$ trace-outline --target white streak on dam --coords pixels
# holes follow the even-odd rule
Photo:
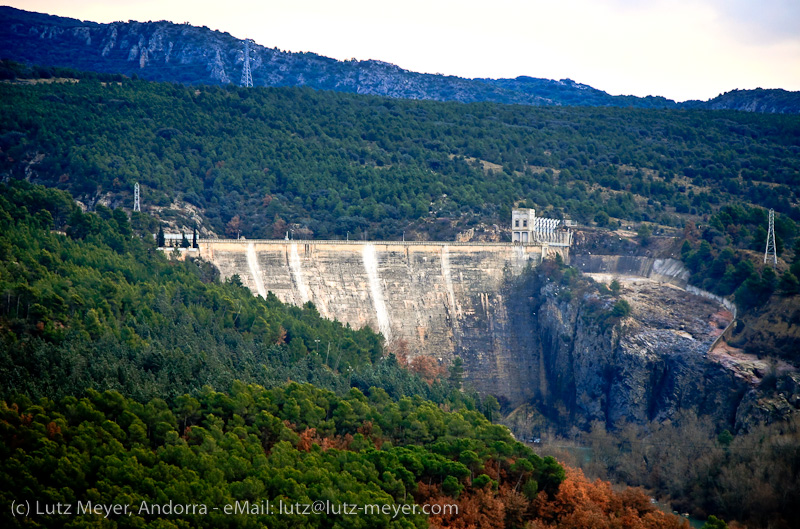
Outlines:
[[[302,267],[298,251],[298,245],[295,243],[291,245],[289,264],[296,287],[296,289],[300,296],[301,304],[305,304],[311,299],[307,288],[303,279]]]
[[[392,336],[390,322],[383,294],[383,290],[378,272],[378,261],[374,245],[370,244],[366,244],[362,252],[364,267],[368,277],[371,295],[378,322],[379,330],[384,336],[388,342],[391,342]]]
[[[454,334],[457,339],[459,332],[459,321],[462,315],[460,308],[457,302],[453,283],[450,262],[448,245],[442,246],[441,261],[441,272],[444,280],[447,293],[448,305],[449,312]]]
[[[247,263],[257,291],[257,294],[263,298],[267,298],[267,292],[264,286],[261,272],[256,255],[254,243],[248,243],[247,248]]]

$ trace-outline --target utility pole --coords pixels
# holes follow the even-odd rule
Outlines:
[[[253,83],[250,65],[249,52],[250,39],[246,39],[244,42],[245,46],[244,51],[244,61],[241,80],[240,82],[241,86],[246,87],[253,87]]]
[[[764,258],[764,262],[766,265],[770,251],[772,254],[773,267],[777,265],[776,245],[775,241],[774,222],[774,209],[769,209],[769,223],[767,240],[765,254]]]
[[[140,197],[140,187],[138,182],[136,182],[134,188],[134,202],[133,211],[136,212],[141,212]]]

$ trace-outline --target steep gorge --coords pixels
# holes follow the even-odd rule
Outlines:
[[[615,297],[598,295],[587,285],[567,287],[539,275],[530,280],[528,291],[532,301],[534,348],[540,356],[544,371],[541,376],[539,405],[557,421],[569,418],[568,423],[586,427],[593,421],[600,421],[610,426],[621,420],[640,422],[668,419],[679,410],[688,409],[713,416],[718,424],[733,424],[738,404],[747,388],[747,382],[737,378],[734,373],[707,356],[710,345],[730,320],[731,315],[714,302],[666,285],[645,281],[624,282],[619,297],[630,303],[631,313],[623,317],[614,317]],[[569,288],[572,296],[562,295]]]
[[[512,288],[518,293],[516,312],[527,313],[532,343],[528,348],[529,363],[542,365],[532,383],[536,385],[536,398],[530,402],[556,425],[588,427],[592,421],[601,421],[609,428],[621,420],[639,423],[669,419],[684,410],[711,417],[718,427],[745,431],[755,424],[783,419],[800,410],[800,373],[785,361],[774,363],[729,345],[736,342],[736,307],[727,300],[686,284],[686,269],[676,260],[629,256],[604,256],[572,255],[572,264],[591,278],[608,284],[614,278],[622,285],[618,296],[610,296],[604,287],[597,288],[584,278],[564,280],[566,273],[550,268],[550,275],[539,270]],[[614,317],[616,299],[623,299],[631,306],[629,315]]]
[[[682,409],[709,415],[720,425],[743,424],[739,406],[746,395],[750,413],[759,408],[758,382],[766,369],[765,363],[730,362],[730,355],[708,354],[712,345],[734,317],[718,299],[685,290],[684,270],[678,261],[637,258],[572,256],[577,266],[601,280],[619,276],[623,286],[617,296],[550,258],[542,264],[543,249],[499,244],[381,243],[306,241],[201,241],[200,254],[220,268],[223,278],[237,273],[256,296],[271,292],[281,300],[300,305],[311,301],[322,315],[358,327],[369,325],[386,336],[388,350],[432,357],[444,367],[457,355],[463,360],[465,385],[496,396],[508,409],[531,403],[557,423],[586,427],[595,420],[611,426],[620,420],[639,422],[668,419]],[[615,304],[622,298],[631,306],[629,314],[616,315]]]

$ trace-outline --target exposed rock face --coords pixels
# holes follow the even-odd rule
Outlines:
[[[796,413],[800,410],[800,373],[792,372],[776,378],[774,391],[766,391],[762,388],[752,387],[745,395],[737,411],[735,429],[740,430],[746,430],[760,422],[768,423],[783,419],[791,414]]]
[[[631,315],[618,322],[598,320],[596,302],[589,293],[580,301],[558,301],[558,286],[539,283],[540,305],[535,308],[540,350],[544,360],[546,385],[540,387],[542,402],[550,406],[562,405],[572,415],[571,422],[586,426],[595,419],[611,425],[622,419],[637,422],[667,419],[680,409],[693,409],[701,414],[711,414],[719,423],[732,424],[742,395],[748,388],[747,382],[738,379],[721,365],[706,356],[709,347],[724,326],[713,317],[721,310],[717,304],[669,286],[649,282],[623,281],[622,297],[631,303]],[[600,312],[610,310],[610,300],[606,303]]]
[[[675,389],[674,395],[656,406],[660,411],[656,416],[669,416],[675,409],[675,403],[715,418],[718,424],[738,430],[745,429],[756,423],[780,420],[800,410],[800,389],[792,344],[797,339],[792,324],[774,325],[768,330],[758,324],[766,318],[746,314],[725,331],[725,340],[719,341],[709,350],[709,342],[699,343],[694,347],[695,353],[683,354],[686,348],[669,336],[659,335],[656,349],[652,348],[653,340],[644,339],[645,349],[656,351],[656,356],[669,361],[667,371],[654,364],[649,369],[651,373],[664,372]],[[674,301],[674,290],[653,283],[666,283],[680,287],[719,308],[725,307],[709,317],[699,314],[700,322],[706,319],[715,336],[737,310],[731,302],[688,285],[688,272],[679,261],[638,256],[594,255],[575,254],[571,256],[572,264],[595,279],[608,283],[614,278],[629,286],[623,296],[630,298],[630,287],[638,283],[649,286],[657,295],[648,300],[646,296],[633,305],[639,309],[621,326],[623,330],[635,323],[637,328],[653,329],[662,326],[683,336],[693,318],[698,317],[697,310],[706,302],[694,297],[676,304],[678,311],[669,318],[658,317],[653,323],[652,316],[664,312]],[[796,319],[797,308],[779,304],[769,306],[777,320],[789,322]],[[768,361],[757,353],[766,349],[770,351],[793,351]],[[645,379],[629,367],[622,373],[631,380]],[[635,356],[621,356],[625,359],[624,366],[636,366]],[[623,338],[618,344],[622,351],[632,351]],[[632,413],[627,418],[642,419],[642,413]],[[606,419],[614,421],[612,413]],[[622,399],[629,404],[632,399]]]
[[[198,84],[219,84],[238,83],[241,78],[244,61],[244,42],[228,34],[194,26],[163,21],[142,23],[133,21],[102,24],[24,11],[8,7],[0,7],[0,47],[3,57],[32,64],[66,67],[82,70],[140,76],[150,80]],[[526,77],[511,79],[471,79],[411,72],[381,61],[339,61],[311,53],[292,53],[253,44],[250,48],[251,73],[255,86],[308,86],[313,88],[401,98],[469,102],[484,101],[533,105],[569,105],[653,108],[727,108],[764,112],[800,112],[800,95],[796,92],[772,91],[744,91],[732,92],[709,102],[694,101],[682,104],[660,97],[613,96],[601,90],[566,79],[559,81]]]
[[[226,84],[239,82],[244,64],[244,42],[228,34],[199,27],[162,21],[141,23],[133,21],[102,24],[24,11],[8,7],[0,7],[0,46],[4,57],[27,63],[57,66],[108,73],[135,74],[145,79],[194,84]],[[339,61],[311,53],[291,53],[254,44],[250,46],[250,63],[254,86],[309,86],[313,88],[412,99],[427,99],[468,102],[487,101],[541,105],[559,104],[554,100],[496,85],[491,82],[411,72],[381,61]]]

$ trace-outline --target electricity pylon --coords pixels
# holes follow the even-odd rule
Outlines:
[[[244,87],[253,87],[253,83],[250,65],[249,52],[250,39],[246,39],[244,42],[245,46],[244,51],[244,61],[242,75],[240,84]]]
[[[775,241],[774,222],[774,210],[770,208],[769,213],[769,224],[767,240],[764,261],[766,265],[768,258],[771,252],[772,256],[773,266],[777,265],[776,245]]]

